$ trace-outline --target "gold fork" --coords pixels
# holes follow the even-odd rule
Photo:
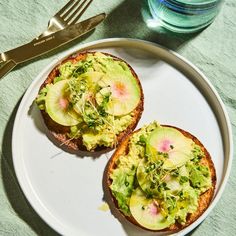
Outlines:
[[[84,1],[78,0],[71,0],[60,10],[49,20],[48,24],[48,28],[34,40],[36,40],[43,37],[51,34],[63,29],[69,25],[74,24],[79,20],[85,11],[89,6],[93,0],[82,0]]]

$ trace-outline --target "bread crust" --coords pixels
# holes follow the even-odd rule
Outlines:
[[[204,193],[200,195],[198,202],[198,207],[197,211],[191,214],[188,214],[186,221],[187,222],[183,225],[176,223],[169,227],[162,230],[151,230],[143,227],[135,220],[133,216],[126,216],[119,210],[117,202],[111,191],[110,186],[112,183],[112,179],[109,177],[114,169],[116,169],[116,162],[120,155],[128,152],[128,147],[129,141],[133,134],[139,131],[140,129],[128,135],[123,141],[117,148],[115,152],[110,159],[107,165],[107,170],[105,178],[105,181],[107,185],[113,202],[115,206],[119,211],[123,217],[137,226],[150,231],[159,232],[167,231],[171,233],[177,232],[177,231],[181,230],[191,224],[199,218],[205,211],[208,207],[213,198],[215,190],[216,180],[216,173],[215,169],[214,164],[209,153],[202,143],[193,135],[186,131],[176,127],[168,125],[160,125],[166,127],[171,127],[176,129],[182,133],[185,137],[189,138],[198,145],[200,146],[205,155],[205,157],[201,159],[200,164],[208,166],[210,171],[212,183],[212,187]]]
[[[43,118],[44,122],[48,129],[50,134],[52,135],[53,139],[59,146],[63,145],[63,149],[67,149],[70,151],[87,151],[86,147],[83,144],[81,138],[74,139],[70,139],[67,135],[70,131],[70,127],[64,126],[57,123],[53,121],[47,113],[43,110],[41,110],[41,114]],[[133,118],[131,124],[122,132],[117,135],[117,143],[119,144],[123,139],[127,135],[134,130],[141,117],[144,107],[144,97],[143,90],[141,84],[137,75],[133,69],[128,63],[121,59],[117,57],[107,53],[103,53],[104,55],[111,56],[114,60],[121,61],[127,64],[131,71],[138,84],[140,91],[141,96],[140,101],[137,106],[133,112]],[[59,66],[69,61],[75,63],[86,58],[87,54],[95,54],[95,51],[86,51],[84,52],[79,52],[69,56],[69,57],[64,60],[53,69],[50,73],[47,78],[41,86],[40,90],[45,87],[49,84],[53,83],[55,77],[59,76]],[[102,151],[109,148],[104,146],[100,146],[91,151]]]

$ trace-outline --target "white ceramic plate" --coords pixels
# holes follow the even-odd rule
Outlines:
[[[118,236],[127,235],[131,236],[144,235],[153,235],[153,233],[140,229],[126,221],[119,222],[110,211],[99,210],[103,203],[104,194],[102,184],[103,172],[109,157],[113,153],[104,154],[97,158],[66,153],[52,143],[45,134],[47,130],[36,107],[32,104],[41,85],[50,71],[56,64],[75,51],[69,51],[46,67],[35,79],[23,97],[16,116],[13,133],[13,158],[16,174],[22,189],[28,200],[36,211],[50,226],[63,235],[71,235],[102,236],[109,235]],[[110,53],[124,59],[135,69],[142,83],[145,97],[144,111],[138,127],[157,119],[160,123],[174,125],[190,132],[200,139],[210,153],[216,168],[217,178],[216,194],[212,203],[205,213],[194,223],[178,234],[184,235],[199,224],[209,213],[220,198],[229,175],[232,158],[232,137],[230,123],[225,108],[216,91],[202,73],[188,61],[177,54],[152,43],[133,39],[106,39],[78,46],[77,50],[96,50]]]

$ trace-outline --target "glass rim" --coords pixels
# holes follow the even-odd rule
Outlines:
[[[174,3],[179,3],[184,4],[188,6],[202,6],[200,5],[204,6],[210,4],[219,4],[217,3],[224,1],[222,0],[205,0],[204,2],[201,0],[166,0]]]

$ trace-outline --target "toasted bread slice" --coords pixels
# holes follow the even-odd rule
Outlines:
[[[113,195],[110,187],[112,183],[112,179],[110,177],[114,169],[118,168],[116,164],[120,156],[128,153],[129,147],[128,147],[130,139],[134,133],[139,132],[138,130],[128,135],[117,148],[115,152],[109,161],[107,165],[105,176],[104,178],[110,193],[112,201],[123,217],[135,225],[147,230],[152,231],[158,232],[165,231],[172,233],[179,231],[191,224],[199,218],[204,212],[208,207],[211,202],[214,195],[215,188],[216,182],[216,173],[215,168],[209,153],[200,141],[194,136],[188,132],[176,127],[168,125],[161,125],[167,127],[171,127],[176,129],[182,133],[186,137],[192,140],[195,144],[199,145],[204,153],[205,157],[201,158],[200,164],[208,167],[210,171],[211,181],[213,186],[205,192],[201,194],[198,200],[198,208],[196,212],[187,215],[186,223],[183,225],[177,222],[169,227],[161,230],[151,230],[144,227],[139,224],[132,215],[128,216],[124,215],[121,210],[119,210],[118,203],[116,199]]]
[[[64,148],[70,151],[76,151],[80,150],[83,151],[87,151],[86,147],[84,146],[81,138],[72,138],[74,139],[69,138],[67,134],[70,132],[70,127],[61,125],[52,120],[45,110],[41,110],[41,112],[44,122],[48,129],[50,133],[54,138],[53,140],[59,145],[63,145]],[[111,57],[115,60],[124,62],[129,68],[133,76],[136,80],[138,84],[140,91],[141,96],[138,104],[132,112],[132,121],[126,129],[118,134],[116,138],[117,140],[117,144],[128,134],[134,130],[137,124],[141,117],[143,110],[144,97],[142,88],[139,79],[137,75],[133,69],[128,63],[121,59],[112,55],[107,53],[103,53],[103,54]],[[85,52],[79,52],[72,55],[65,59],[52,70],[42,85],[41,84],[40,90],[45,87],[49,84],[53,83],[54,79],[60,74],[59,69],[60,65],[65,64],[63,63],[70,62],[75,63],[86,58],[87,54],[95,54],[96,52],[87,51]],[[99,146],[94,149],[89,151],[100,151],[108,148],[104,146]],[[112,148],[114,147],[109,147]]]

